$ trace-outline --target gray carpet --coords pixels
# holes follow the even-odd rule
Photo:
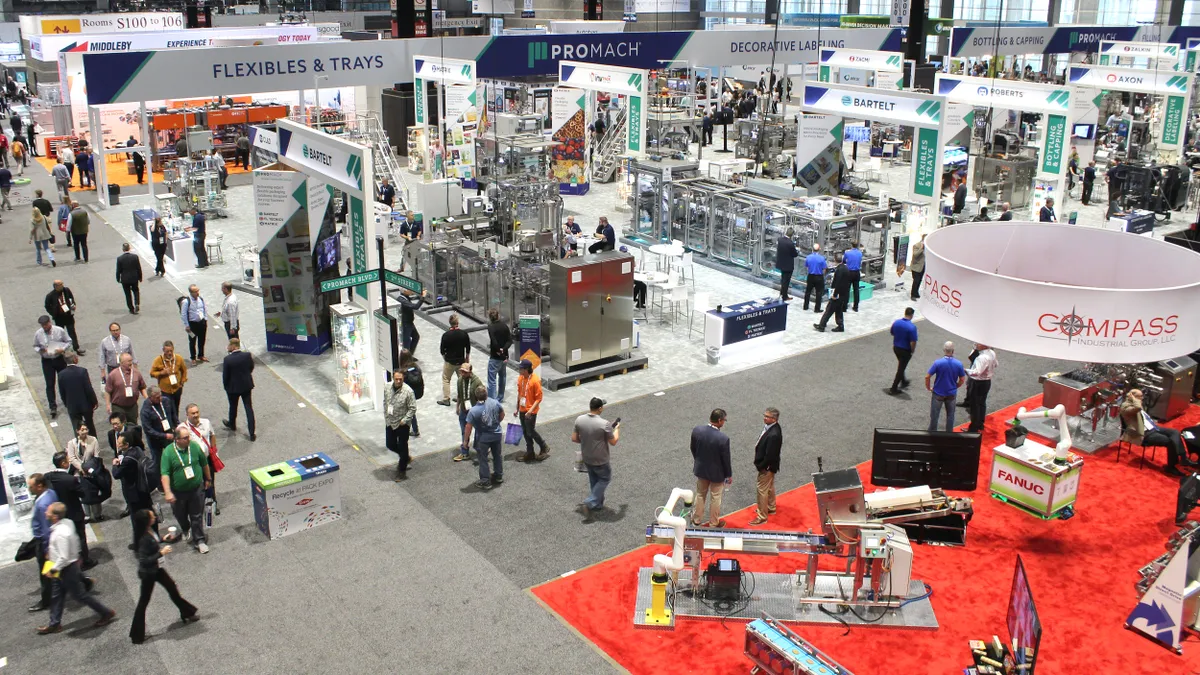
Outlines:
[[[540,607],[531,597],[391,480],[393,472],[369,461],[312,408],[299,409],[297,398],[264,366],[255,370],[259,441],[252,445],[244,435],[218,431],[218,443],[228,468],[216,480],[223,513],[210,533],[211,554],[178,549],[166,563],[185,596],[201,609],[201,622],[184,627],[160,588],[151,603],[147,626],[155,638],[136,648],[126,638],[139,587],[127,520],[108,520],[96,529],[103,542],[94,548],[101,563],[94,571],[101,599],[119,612],[118,623],[92,630],[90,612],[69,602],[62,635],[38,636],[33,632],[48,616],[24,612],[36,599],[37,580],[32,562],[0,568],[0,605],[10,618],[0,629],[0,656],[9,658],[4,675],[40,672],[137,673],[319,673],[342,672],[486,672],[499,663],[520,663],[528,673],[596,672],[606,670],[608,662]],[[130,316],[113,276],[120,236],[93,218],[90,265],[74,264],[60,241],[57,269],[35,266],[32,246],[27,244],[29,207],[4,213],[5,227],[0,230],[0,286],[12,349],[39,400],[39,409],[0,411],[0,416],[46,414],[39,359],[30,347],[45,295],[55,277],[65,280],[79,302],[78,330],[88,352],[81,362],[96,376],[97,346],[110,320],[119,320],[131,336],[144,371],[164,339],[173,339],[182,354],[187,347],[174,302],[179,292],[162,279],[142,283],[142,314]],[[340,462],[346,520],[276,541],[266,541],[254,527],[247,471],[315,450],[327,452]],[[218,428],[226,408],[217,365],[223,352],[223,335],[210,320],[209,355],[213,362],[193,369],[182,399],[197,403]],[[36,187],[54,191],[41,168],[30,167]],[[52,432],[61,444],[69,438],[65,412]],[[122,507],[119,496],[105,504],[105,513],[113,519]],[[204,288],[210,301],[220,296],[217,288]],[[499,527],[508,527],[501,513],[491,519]],[[486,624],[486,642],[473,639]]]
[[[927,322],[920,322],[918,352],[907,370],[913,386],[898,398],[885,394],[895,370],[890,334],[880,333],[732,375],[609,406],[603,415],[608,419],[622,418],[622,440],[613,450],[613,481],[607,493],[607,508],[586,525],[575,507],[587,494],[587,477],[572,470],[575,446],[570,441],[574,417],[542,424],[540,430],[553,449],[549,460],[530,466],[511,461],[520,452],[507,445],[506,484],[484,496],[472,494],[475,467],[450,461],[448,455],[426,458],[407,489],[426,507],[520,585],[532,585],[626,551],[644,542],[644,529],[674,487],[693,487],[690,430],[707,422],[709,412],[718,406],[727,410],[734,466],[734,481],[724,498],[725,513],[755,502],[753,448],[762,427],[762,411],[769,406],[780,408],[784,437],[783,460],[776,487],[779,492],[810,482],[820,456],[826,470],[852,466],[869,458],[873,428],[926,428],[930,398],[923,385],[923,374],[950,335]],[[1036,376],[1066,364],[1001,352],[999,370],[988,399],[993,411],[1040,392]],[[957,409],[957,422],[968,422],[965,409]],[[465,492],[461,499],[446,499],[457,491]]]

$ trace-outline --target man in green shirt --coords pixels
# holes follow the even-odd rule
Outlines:
[[[185,424],[175,428],[174,441],[163,450],[160,466],[163,493],[179,524],[182,535],[168,536],[165,541],[172,542],[188,537],[190,532],[193,545],[201,553],[208,553],[203,523],[203,512],[205,504],[205,491],[211,484],[211,474],[207,457],[200,445],[191,439],[190,428]]]

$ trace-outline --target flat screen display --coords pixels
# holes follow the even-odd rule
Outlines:
[[[847,142],[870,142],[871,136],[871,132],[870,127],[858,125],[848,125],[844,127],[844,140]]]
[[[1094,126],[1087,124],[1076,124],[1074,126],[1072,135],[1077,138],[1088,139],[1093,138],[1094,130]]]
[[[877,428],[874,433],[871,481],[873,485],[902,487],[925,485],[947,489],[973,491],[977,488],[982,434],[972,432],[956,433],[938,431],[883,429]]]
[[[1022,558],[1018,555],[1015,569],[1006,622],[1010,638],[1015,647],[1014,658],[1017,665],[1029,663],[1028,673],[1033,674],[1037,659],[1037,653],[1042,633],[1042,629],[1023,563]],[[1033,650],[1032,658],[1026,656],[1026,648]]]
[[[317,273],[324,272],[330,269],[336,269],[340,258],[340,237],[336,235],[325,238],[317,243],[315,253],[316,257]]]

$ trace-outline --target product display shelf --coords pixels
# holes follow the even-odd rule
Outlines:
[[[374,400],[371,385],[371,370],[374,366],[372,359],[369,318],[366,310],[352,304],[342,303],[331,306],[331,320],[337,372],[337,399],[342,408],[351,414],[374,409]]]

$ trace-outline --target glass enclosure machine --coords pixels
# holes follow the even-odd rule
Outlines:
[[[631,224],[626,234],[631,239],[640,244],[647,245],[670,242],[675,214],[686,210],[686,203],[683,198],[684,192],[679,190],[679,181],[699,176],[699,166],[696,162],[665,159],[659,161],[630,160],[628,171],[631,177],[632,189],[629,197],[632,216]]]

